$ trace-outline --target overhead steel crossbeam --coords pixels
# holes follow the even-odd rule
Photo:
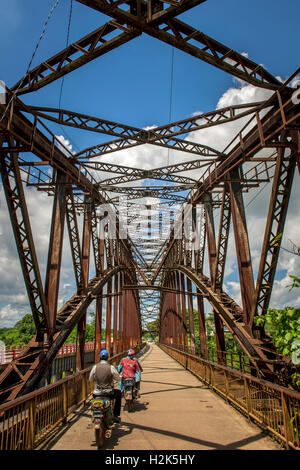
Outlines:
[[[115,22],[110,21],[86,36],[72,44],[54,56],[46,60],[41,64],[28,72],[12,89],[19,95],[35,91],[47,85],[99,57],[128,42],[142,33],[139,30],[130,26],[127,28],[123,26],[118,27]]]
[[[179,163],[175,165],[171,165],[164,167],[156,168],[151,170],[147,170],[116,165],[99,162],[87,163],[81,163],[82,167],[96,171],[100,171],[112,173],[118,173],[123,176],[101,180],[100,185],[114,185],[144,179],[155,179],[182,184],[196,184],[198,180],[182,176],[174,175],[174,173],[179,173],[203,168],[210,164],[212,160],[196,160],[189,162]]]
[[[81,151],[75,155],[75,158],[82,159],[89,159],[116,151],[130,148],[147,143],[186,152],[200,155],[204,157],[222,157],[222,153],[215,149],[193,142],[189,142],[186,140],[174,139],[175,136],[210,127],[242,118],[254,113],[259,109],[264,108],[264,103],[258,102],[239,105],[234,105],[216,110],[208,113],[200,114],[184,120],[147,130],[141,129],[131,126],[125,125],[70,111],[41,107],[30,107],[35,114],[45,119],[64,125],[95,132],[123,137],[117,140],[97,145]]]
[[[176,16],[195,5],[195,2],[182,1],[177,5],[163,11],[155,20],[147,15],[147,10],[151,9],[151,3],[141,2],[137,1],[136,5],[140,7],[140,14],[132,14],[132,11],[125,11],[118,7],[118,3],[113,4],[109,3],[104,0],[76,0],[98,11],[114,18],[124,24],[131,25],[152,36],[200,59],[253,85],[275,90],[281,86],[281,83],[261,66],[235,51],[192,27],[174,18]],[[145,14],[142,13],[142,5],[145,5]],[[197,43],[196,47],[193,43]]]
[[[144,140],[143,142],[124,139],[119,139],[94,146],[79,152],[75,156],[75,158],[82,159],[88,159],[124,149],[131,148],[144,143],[150,143],[154,145],[156,140],[161,139],[161,144],[169,143],[169,140],[162,140],[162,138],[167,138],[171,139],[173,137],[202,129],[209,128],[221,124],[230,122],[247,116],[256,112],[256,110],[264,106],[264,102],[257,102],[241,105],[234,105],[220,109],[211,112],[198,115],[179,121],[162,126],[149,130],[143,130],[142,133]]]
[[[140,27],[133,27],[130,23],[125,27],[126,22],[117,22],[112,20],[107,23],[83,38],[75,42],[54,56],[46,60],[41,64],[28,72],[12,89],[18,94],[22,94],[35,91],[65,75],[73,71],[102,55],[128,42],[142,33]],[[152,24],[158,24],[166,19],[179,14],[206,0],[184,0],[172,6],[165,12],[159,15],[160,19],[156,16]],[[117,1],[114,5],[110,4],[106,4],[108,9],[117,5],[127,4],[127,2]],[[136,12],[139,17],[139,7]],[[124,31],[116,36],[119,31]],[[153,7],[149,10],[153,13]]]
[[[119,137],[123,137],[124,140],[129,141],[129,145],[120,145],[120,149],[129,148],[134,146],[131,141],[135,140],[137,145],[148,143],[154,145],[160,146],[207,157],[212,156],[212,157],[221,156],[221,152],[210,147],[193,142],[164,136],[157,137],[155,132],[148,131],[134,127],[105,120],[95,117],[89,116],[74,112],[52,108],[36,107],[31,107],[33,113],[42,118],[64,125],[103,134]],[[95,156],[99,155],[99,151],[102,147],[102,145],[89,149],[89,153],[93,150]]]

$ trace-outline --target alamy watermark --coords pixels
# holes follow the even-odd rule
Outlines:
[[[159,199],[152,199],[150,204],[128,204],[127,196],[119,199],[119,203],[115,206],[108,204],[103,204],[97,207],[98,235],[100,239],[108,238],[113,239],[119,238],[136,240],[141,239],[147,239],[165,241],[171,237],[177,239],[185,239],[190,245],[190,249],[200,249],[201,236],[204,226],[204,216],[203,205],[180,204],[169,206],[162,205]]]

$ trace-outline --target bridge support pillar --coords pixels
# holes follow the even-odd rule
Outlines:
[[[239,169],[236,168],[230,172],[230,180],[231,178],[230,186],[231,208],[233,225],[234,231],[237,261],[239,272],[240,283],[245,325],[248,325],[250,318],[254,297],[254,283],[251,259],[246,219],[243,200],[241,183],[239,181],[241,177]]]
[[[54,334],[56,323],[56,319],[58,299],[61,265],[63,242],[66,208],[66,177],[64,173],[57,171],[56,183],[51,224],[48,258],[45,287],[45,293],[48,309],[49,321],[50,337]]]
[[[205,198],[205,206],[206,228],[208,250],[208,254],[210,271],[212,285],[215,285],[216,266],[217,260],[216,240],[215,235],[214,221],[211,194],[207,194]],[[214,319],[215,331],[216,343],[218,362],[223,363],[225,362],[225,358],[224,353],[225,349],[225,345],[224,328],[223,323],[215,309],[214,310]]]

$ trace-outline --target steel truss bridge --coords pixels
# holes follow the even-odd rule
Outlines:
[[[255,318],[266,313],[270,301],[293,182],[300,170],[300,107],[294,99],[291,83],[297,72],[283,84],[260,65],[178,19],[178,15],[202,4],[205,0],[76,0],[87,7],[110,17],[108,22],[32,69],[12,87],[7,89],[7,104],[0,105],[0,170],[14,237],[36,330],[35,336],[0,376],[0,403],[8,402],[35,390],[74,327],[78,326],[76,369],[83,370],[87,308],[95,301],[96,309],[95,359],[100,354],[102,321],[105,317],[107,346],[113,341],[113,355],[140,344],[148,323],[158,319],[159,343],[207,358],[207,336],[205,328],[204,299],[212,306],[219,364],[225,363],[225,331],[229,331],[250,361],[254,375],[269,381],[284,384],[293,367],[290,359],[279,354],[262,326],[256,326]],[[21,96],[34,92],[137,37],[146,34],[251,84],[271,91],[271,97],[265,101],[227,107],[147,130],[68,110],[25,105]],[[25,194],[24,185],[46,192],[53,201],[46,279],[42,280]],[[244,192],[257,193],[261,184],[272,185],[256,283],[254,279],[246,219]],[[182,152],[182,162],[149,170],[105,163],[106,154],[148,144]],[[141,212],[145,211],[145,201],[146,197],[146,221],[150,218],[149,198],[157,198],[162,214],[186,203],[184,214],[170,221],[169,234],[158,224],[158,237],[148,238],[147,230],[138,237],[122,237],[125,215],[133,222],[138,217],[136,201],[140,204]],[[49,129],[52,122],[108,136],[108,141],[72,154]],[[219,126],[235,121],[241,124],[240,131],[223,152],[187,139],[188,133]],[[59,287],[64,231],[68,231],[76,283],[76,293],[58,310]],[[222,289],[231,223],[233,227],[241,296],[241,306]],[[115,206],[120,196],[127,197],[128,209]],[[98,211],[103,204],[116,209],[116,217],[109,209],[105,216]],[[134,182],[146,180],[152,183],[135,187]],[[181,239],[182,228],[187,225],[189,229]],[[208,263],[209,275],[204,274],[204,263]],[[79,215],[82,219],[82,237],[79,231]],[[200,350],[196,348],[196,337],[200,339]],[[192,312],[197,309],[197,323]],[[95,272],[90,269],[93,257]]]

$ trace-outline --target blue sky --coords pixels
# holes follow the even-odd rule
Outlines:
[[[172,48],[156,39],[143,35],[65,77],[62,99],[62,107],[68,109],[139,127],[165,124],[169,122]],[[300,0],[288,0],[285,4],[280,0],[210,0],[179,17],[180,19],[240,53],[247,53],[250,59],[261,64],[273,75],[286,79],[299,67],[299,28]],[[246,102],[267,99],[261,90],[245,86],[229,75],[180,51],[174,50],[173,96],[171,121],[181,120],[197,112],[205,112],[215,109],[218,104],[228,105],[234,102]],[[0,52],[1,56],[0,79],[10,87],[23,77],[50,10],[56,0],[2,0],[0,19]],[[5,227],[0,238],[0,324],[11,327],[28,309],[28,303],[4,198],[0,190],[0,228]],[[47,258],[51,202],[43,193],[26,189],[42,275],[44,275]],[[55,10],[35,57],[33,67],[65,48],[70,4],[70,0],[60,0],[59,6]],[[249,234],[254,263],[254,271],[258,268],[259,251],[268,205],[269,185],[247,210]],[[142,168],[146,160],[156,167],[167,165],[167,151],[158,147],[149,146],[144,150],[140,147],[130,153],[125,151],[111,154],[104,161]],[[73,42],[106,23],[110,19],[74,1],[69,42]],[[274,304],[280,306],[290,302],[300,306],[300,298],[295,291],[291,302],[286,286],[289,273],[300,276],[299,260],[283,252],[278,265],[277,283],[274,290]],[[48,123],[50,128],[56,135],[63,135],[70,140],[75,151],[113,139],[113,137],[67,128]],[[285,238],[282,245],[289,247],[289,238],[296,243],[300,232],[299,184],[295,184],[291,200]],[[61,83],[61,79],[35,93],[22,96],[24,103],[35,105],[58,107]],[[226,290],[236,299],[239,289],[234,247],[232,234],[230,241]],[[60,297],[65,300],[74,292],[73,268],[70,259],[66,258],[63,265]],[[224,137],[219,126],[213,128],[213,132],[200,132],[201,142],[222,150]],[[190,156],[177,152],[175,157],[192,160]],[[199,143],[195,132],[191,137]],[[250,193],[248,201],[254,196]]]
[[[171,47],[146,35],[139,37],[67,76],[65,80],[62,101],[62,107],[100,116],[107,119],[143,127],[154,124],[161,125],[169,121]],[[299,24],[300,4],[299,0],[289,0],[283,10],[281,0],[248,1],[232,0],[210,0],[179,17],[184,21],[239,52],[247,52],[250,58],[262,64],[272,73],[285,78],[292,74],[299,64]],[[4,5],[0,17],[0,47],[1,61],[0,78],[10,86],[16,83],[24,74],[43,26],[54,0],[11,0]],[[227,74],[180,51],[175,50],[172,110],[172,121],[182,119],[197,111],[208,111],[214,109],[219,98],[232,84],[232,77]],[[36,65],[65,47],[70,0],[61,0],[52,17],[32,65]],[[74,1],[70,37],[72,43],[105,23],[109,18]],[[61,79],[38,92],[22,97],[27,104],[58,106]],[[87,136],[68,128],[68,134],[80,148],[84,147]],[[99,136],[91,136],[92,141],[99,142]]]

